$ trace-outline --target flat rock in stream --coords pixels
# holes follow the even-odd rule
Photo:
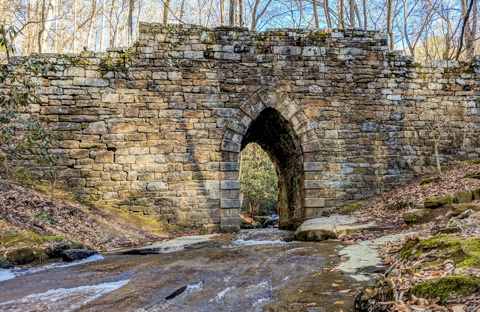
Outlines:
[[[69,250],[64,250],[62,255],[63,261],[72,261],[84,259],[94,255],[98,254],[98,252],[93,250],[79,249],[67,249]]]
[[[357,219],[349,216],[339,215],[330,215],[332,216],[312,219],[306,221],[299,227],[295,233],[296,239],[302,241],[322,241],[336,238],[340,235],[357,232],[364,230],[372,230],[381,228],[374,222],[359,224]]]
[[[198,249],[210,247],[217,247],[221,245],[221,243],[215,240],[211,239],[214,235],[203,235],[201,236],[188,236],[157,243],[150,245],[125,251],[124,250],[123,254],[134,254],[138,255],[155,254],[168,252],[172,252],[184,250]]]

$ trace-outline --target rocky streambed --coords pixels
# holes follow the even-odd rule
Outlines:
[[[359,248],[338,241],[314,242],[294,241],[294,233],[276,229],[244,230],[237,234],[231,234],[185,237],[140,248],[115,250],[82,260],[69,263],[59,262],[0,271],[0,311],[252,311],[353,311],[355,293],[371,282],[376,272],[382,271],[376,251],[379,243],[371,242]]]

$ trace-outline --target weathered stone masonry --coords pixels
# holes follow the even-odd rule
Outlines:
[[[274,30],[258,33],[236,28],[207,29],[195,26],[140,24],[139,42],[129,49],[112,49],[105,53],[86,52],[73,55],[41,55],[56,65],[58,71],[40,79],[42,104],[36,110],[42,120],[50,124],[59,140],[55,153],[58,157],[57,171],[60,184],[89,199],[175,224],[226,230],[237,229],[239,204],[238,153],[248,142],[257,142],[272,156],[279,178],[281,227],[294,227],[303,220],[382,192],[411,179],[416,175],[432,171],[434,166],[433,145],[427,124],[438,116],[448,121],[450,137],[442,145],[442,162],[478,157],[478,137],[463,130],[480,126],[480,57],[475,63],[436,61],[425,64],[414,64],[409,58],[387,50],[387,36],[371,31],[349,30],[316,31],[294,30]]]

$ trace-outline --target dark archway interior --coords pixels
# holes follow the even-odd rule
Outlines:
[[[282,117],[278,111],[272,108],[266,108],[254,122],[250,126],[242,141],[242,150],[249,143],[254,142],[260,145],[269,155],[274,162],[278,178],[278,185],[279,227],[285,229],[293,229],[299,226],[303,216],[302,175],[302,162],[300,145],[296,141],[294,134],[293,128],[289,122]]]

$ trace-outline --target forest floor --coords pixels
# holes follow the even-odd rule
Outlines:
[[[186,235],[196,235],[199,231],[190,231],[140,216],[129,214],[121,210],[84,201],[68,193],[40,186],[21,186],[10,181],[0,180],[0,239],[0,256],[6,254],[19,245],[12,243],[16,236],[33,236],[37,237],[36,242],[30,242],[29,248],[45,248],[50,242],[44,239],[40,239],[34,234],[44,237],[62,237],[70,241],[82,243],[86,248],[98,250],[106,250],[121,247],[143,245],[150,242],[173,238]]]
[[[402,234],[394,240],[382,246],[380,252],[385,265],[389,267],[386,273],[369,288],[358,294],[358,305],[361,311],[469,311],[480,312],[480,201],[478,197],[480,189],[480,160],[457,164],[444,170],[440,173],[418,179],[391,191],[372,198],[344,212],[362,221],[383,220],[394,227],[383,232],[368,231],[342,236],[342,240],[352,242],[368,239],[387,234]],[[443,197],[453,198],[457,192],[462,190],[476,191],[477,197],[462,204],[450,203],[434,209],[428,209],[430,214],[414,222],[405,223],[404,214],[411,209],[424,209],[424,203],[428,198]]]

